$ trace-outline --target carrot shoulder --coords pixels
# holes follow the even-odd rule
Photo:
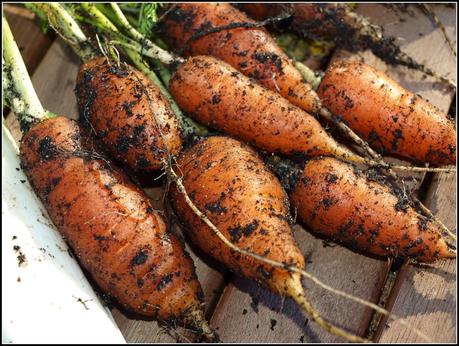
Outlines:
[[[177,171],[182,173],[183,184],[193,202],[231,242],[240,247],[268,258],[300,267],[304,267],[304,260],[293,237],[289,222],[290,218],[287,195],[274,175],[265,168],[263,163],[254,151],[245,144],[226,137],[211,137],[202,141],[180,155],[177,164]],[[282,284],[289,280],[291,274],[287,271],[261,263],[254,259],[234,252],[217,237],[214,233],[193,211],[187,204],[182,194],[176,189],[171,189],[171,199],[174,210],[193,240],[197,244],[206,252],[229,267],[232,271],[261,282],[276,293],[288,294]]]

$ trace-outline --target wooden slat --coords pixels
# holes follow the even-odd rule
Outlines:
[[[427,266],[403,265],[388,304],[392,312],[407,319],[413,325],[421,330],[435,342],[441,343],[452,342],[457,342],[456,331],[456,322],[457,304],[456,295],[457,285],[456,280],[457,262],[452,260],[446,260]],[[425,204],[452,230],[456,230],[456,174],[436,174],[427,193]],[[396,323],[388,322],[384,320],[380,327],[377,338],[381,342],[393,342],[402,343],[410,341],[415,342],[423,342],[420,338],[411,331],[407,330]],[[456,63],[448,49],[441,36],[437,34],[431,39],[438,40],[444,48],[429,47],[438,54],[436,61],[438,70],[456,76]],[[442,6],[433,6],[434,11],[444,24],[450,38],[456,38],[456,23],[455,10]],[[449,106],[445,96],[444,103],[437,105],[446,112]],[[430,100],[435,104],[437,100]]]
[[[29,73],[33,73],[53,41],[55,36],[53,33],[44,35],[32,12],[19,5],[5,4],[3,7],[3,12],[8,22],[20,50]]]
[[[212,319],[212,325],[217,327],[224,341],[237,342],[269,342],[334,341],[338,340],[319,329],[312,323],[304,324],[305,317],[290,300],[286,300],[281,314],[277,312],[282,305],[281,300],[263,289],[244,279],[236,278],[226,288]],[[322,242],[295,225],[295,236],[308,260],[307,270],[334,286],[376,302],[388,267],[384,261],[373,259],[357,254],[339,246],[325,247]],[[405,22],[400,22],[396,14],[383,6],[372,5],[359,5],[359,11],[370,16],[371,20],[379,24],[396,23],[385,27],[388,34],[402,36],[407,39],[402,43],[404,49],[419,60],[426,59],[426,65],[441,73],[449,72],[450,60],[445,61],[447,45],[437,48],[442,41],[439,33],[425,17],[402,16]],[[76,107],[73,89],[78,61],[60,43],[53,46],[47,62],[39,74],[34,75],[34,84],[44,105],[52,111],[76,115]],[[409,316],[423,329],[429,322],[432,330],[441,323],[419,316],[419,311],[436,316],[441,315],[441,322],[447,326],[455,326],[455,321],[449,314],[452,306],[449,292],[454,292],[445,283],[449,283],[450,274],[446,275],[441,285],[432,285],[432,275],[437,279],[442,269],[436,269],[424,280],[417,270],[412,276],[421,289],[417,295],[411,293],[410,308],[423,303],[424,296],[429,289],[440,288],[434,298],[415,311],[418,316]],[[305,282],[307,294],[324,316],[330,317],[331,321],[358,333],[364,333],[372,312],[320,290],[313,284]],[[409,89],[419,93],[441,107],[449,105],[452,93],[428,79],[422,79],[422,74],[399,67],[387,67],[368,53],[363,53],[364,59],[387,73]],[[127,340],[133,342],[173,342],[172,338],[165,336],[155,322],[137,321],[128,318],[118,311],[114,311],[115,318]],[[212,269],[193,253],[197,267],[198,276],[203,286],[210,307],[209,314],[224,283],[218,269]],[[441,207],[440,212],[448,209],[443,199],[451,195],[452,186],[440,183],[435,191],[431,189],[429,195]],[[412,293],[413,284],[402,279],[398,284],[400,295],[393,297],[394,310],[404,301],[403,292]],[[389,329],[382,332],[381,341],[397,339],[397,325],[393,324]],[[400,327],[398,333],[403,334],[397,341],[412,341],[416,338]],[[451,20],[441,8],[437,14],[451,31]],[[259,296],[258,313],[253,310],[253,301],[249,294]],[[67,66],[61,64],[73,58],[73,63]],[[446,304],[438,304],[443,297],[447,298]],[[272,327],[271,318],[277,322]],[[456,37],[454,32],[450,37]],[[409,267],[403,270],[413,270]]]
[[[433,337],[434,341],[443,342],[454,342],[455,328],[454,308],[455,304],[454,295],[445,294],[445,292],[454,292],[456,286],[455,282],[440,280],[433,274],[428,275],[431,271],[437,273],[440,268],[444,269],[445,276],[455,275],[455,265],[453,261],[435,265],[433,269],[424,273],[423,269],[410,266],[404,266],[398,275],[395,287],[388,304],[389,307],[393,306],[393,312],[404,317],[410,315],[409,319],[413,324]],[[440,31],[433,26],[426,17],[422,17],[417,9],[411,8],[410,11],[420,17],[418,23],[425,24],[420,27],[424,28],[421,40],[428,49],[422,51],[418,49],[413,51],[413,56],[420,58],[419,52],[431,58],[426,59],[426,64],[438,73],[446,75],[455,76],[456,72],[456,61],[446,45]],[[398,324],[389,324],[392,328],[388,329],[383,322],[376,339],[382,342],[399,342],[422,341]],[[446,91],[437,85],[432,85],[432,88],[423,88],[420,93],[441,109],[447,111],[454,94],[452,90]],[[429,206],[435,198],[440,198],[435,194],[441,194],[442,198],[454,198],[454,184],[442,180],[446,179],[454,181],[454,176],[450,175],[435,179],[429,190],[427,205]],[[454,9],[449,9],[443,6],[434,6],[434,10],[444,23],[450,37],[456,37],[456,27]],[[439,316],[433,305],[441,301],[434,298],[443,298],[443,304],[437,304],[447,307]],[[454,214],[445,214],[439,216],[448,220],[454,219]],[[410,86],[411,82],[407,82],[407,87],[412,89],[416,85]],[[438,183],[437,179],[441,179],[443,183]],[[437,292],[432,294],[432,289]]]
[[[443,260],[431,265],[405,265],[397,278],[395,292],[389,301],[389,306],[392,312],[407,319],[409,323],[421,330],[435,342],[442,343],[456,343],[456,318],[457,308],[456,293],[457,285],[456,278],[457,262],[453,260]],[[453,231],[456,227],[456,197],[454,193],[456,186],[456,174],[439,174],[434,179],[427,196],[426,205]],[[384,343],[424,342],[417,335],[396,323],[384,321],[381,325],[377,340]]]
[[[61,39],[57,39],[52,45],[33,75],[32,80],[36,91],[44,107],[57,114],[64,115],[74,119],[78,117],[76,100],[74,90],[77,73],[80,63],[78,59]],[[163,332],[155,321],[145,321],[128,317],[121,312],[115,309],[113,313],[115,319],[119,326],[121,331],[128,342],[172,342],[176,340]],[[198,277],[204,291],[206,299],[206,305],[212,310],[224,284],[224,275],[225,271],[210,261],[206,262],[195,254],[188,246],[187,249],[194,261]],[[164,192],[163,188],[147,189],[147,193],[155,206],[163,211],[162,200]],[[9,128],[16,140],[20,139],[21,135],[18,125],[13,116],[6,121]]]
[[[289,299],[285,303],[283,312],[279,312],[282,303],[280,298],[249,281],[241,278],[234,278],[226,288],[211,320],[213,326],[217,328],[223,340],[229,342],[337,342],[342,340],[325,332],[313,323],[304,324],[305,316]],[[332,286],[377,303],[389,267],[388,262],[374,259],[355,253],[340,246],[324,247],[321,240],[315,238],[300,227],[295,225],[295,237],[304,255],[308,259],[307,270]],[[417,59],[426,61],[426,65],[445,75],[449,70],[435,65],[439,65],[439,45],[438,32],[432,29],[430,23],[418,14],[414,17],[402,14],[402,20],[392,11],[380,5],[368,4],[359,4],[358,11],[368,16],[374,22],[385,27],[387,34],[404,36],[403,49]],[[313,284],[305,281],[307,295],[320,312],[332,322],[351,331],[363,335],[368,326],[373,311],[361,306],[339,298],[318,288]],[[388,66],[369,52],[355,54],[339,51],[334,58],[359,59],[387,73],[404,86],[430,100],[436,105],[444,108],[449,106],[453,93],[417,72],[401,67]],[[418,180],[408,186],[412,190],[419,188],[423,178],[422,174],[416,176]],[[253,296],[259,297],[258,313],[253,310]],[[385,158],[392,162],[409,164],[397,159]]]

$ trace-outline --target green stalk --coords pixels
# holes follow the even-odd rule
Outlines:
[[[92,49],[87,38],[76,22],[63,6],[57,3],[34,3],[32,8],[28,7],[37,14],[34,9],[37,9],[46,14],[51,27],[68,43],[79,57],[84,61],[90,60],[96,56],[94,49]]]
[[[95,4],[91,3],[81,3],[80,5],[86,12],[86,13],[93,18],[95,24],[96,24],[103,30],[110,32],[117,33],[119,32],[117,28],[110,20],[106,15],[99,10]]]
[[[112,2],[110,4],[119,24],[121,25],[123,29],[127,31],[132,38],[137,41],[142,42],[142,45],[147,49],[142,51],[149,54],[144,54],[152,58],[156,58],[166,65],[169,65],[173,63],[181,60],[155,44],[135,29],[129,22],[119,7],[116,3]]]
[[[50,28],[48,21],[48,19],[46,13],[44,12],[35,5],[37,4],[31,3],[24,3],[24,6],[30,10],[35,13],[38,18],[43,32],[46,34]]]
[[[3,65],[2,88],[6,104],[8,105],[15,114],[20,124],[22,130],[26,131],[33,124],[49,118],[47,113],[44,109],[35,91],[18,47],[14,39],[6,18],[2,16],[3,36],[2,42],[3,46],[3,50],[2,61]]]
[[[96,8],[100,11],[113,23],[115,23],[120,24],[116,16],[112,10],[110,4],[108,3],[95,3]],[[134,19],[130,16],[126,15],[126,17],[130,23],[137,22],[137,19]]]
[[[307,82],[312,86],[315,91],[319,86],[321,82],[322,78],[317,76],[316,75],[313,70],[308,67],[302,63],[298,61],[294,62],[296,68],[301,74],[305,80]]]

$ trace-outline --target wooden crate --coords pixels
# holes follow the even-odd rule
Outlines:
[[[383,298],[386,308],[407,320],[437,342],[456,342],[456,261],[443,261],[427,266],[403,264],[399,271],[389,273],[392,262],[367,257],[340,246],[329,246],[296,224],[294,234],[307,261],[307,270],[332,286],[377,303]],[[189,248],[197,268],[198,277],[204,289],[207,303],[207,317],[225,342],[338,342],[343,341],[323,330],[309,320],[291,300],[283,300],[250,281],[230,274],[215,262],[199,254],[193,247]],[[23,54],[39,97],[45,107],[56,113],[77,118],[76,102],[73,90],[79,63],[78,59],[62,41],[53,35],[44,36],[29,12],[17,6],[4,5],[4,11]],[[402,38],[399,42],[403,50],[436,72],[454,79],[456,74],[456,57],[452,55],[439,29],[413,5],[402,13],[387,5],[375,4],[359,4],[357,10],[385,28],[387,34]],[[307,295],[324,317],[347,330],[364,335],[371,329],[376,342],[421,342],[418,336],[398,323],[376,318],[370,309],[336,296],[321,289],[309,281],[304,281]],[[412,91],[419,94],[444,111],[448,111],[456,92],[448,89],[417,72],[401,67],[388,66],[369,52],[354,54],[338,51],[333,58],[360,59],[386,73]],[[411,187],[415,190],[421,187],[425,193],[420,196],[425,204],[452,229],[456,228],[456,211],[455,174],[418,175],[418,182]],[[156,322],[132,319],[114,308],[113,315],[128,342],[175,342],[174,337],[165,332]],[[456,8],[436,4],[433,9],[444,24],[450,37],[456,38]],[[161,207],[162,188],[146,189],[156,206]],[[20,133],[14,117],[9,115],[6,122],[15,137],[19,141]]]

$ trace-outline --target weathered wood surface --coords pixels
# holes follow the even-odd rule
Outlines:
[[[232,342],[337,342],[342,340],[329,334],[312,322],[304,323],[308,318],[290,299],[286,300],[282,309],[282,300],[276,295],[246,279],[235,277],[227,287],[212,318],[211,323],[218,331],[223,341]],[[335,245],[329,246],[321,240],[312,236],[299,226],[294,226],[294,235],[306,260],[306,270],[337,289],[343,290],[372,301],[377,301],[388,268],[385,261],[371,258],[356,253],[343,247]],[[328,292],[321,289],[314,284],[305,280],[304,285],[308,297],[324,317],[335,324],[362,335],[365,331],[371,317],[371,311],[355,303],[340,299]],[[276,323],[272,328],[272,323]]]
[[[32,81],[39,98],[44,107],[57,114],[77,119],[78,115],[76,100],[74,90],[77,73],[80,63],[77,57],[61,39],[57,39],[50,47],[32,77]],[[170,336],[154,321],[146,321],[130,318],[125,314],[115,309],[113,315],[127,341],[132,342],[173,342],[177,340]],[[187,247],[197,269],[198,278],[202,285],[205,294],[207,306],[212,310],[221,291],[224,283],[224,270],[210,261],[206,262],[191,249]],[[160,188],[146,190],[155,206],[162,209],[162,199],[164,190]],[[21,135],[18,124],[12,113],[7,119],[7,124],[15,139],[19,141]]]
[[[456,326],[457,301],[456,292],[457,284],[456,280],[457,262],[453,260],[446,260],[430,265],[404,265],[397,278],[393,293],[388,304],[391,311],[399,316],[407,319],[409,323],[421,330],[435,342],[442,343],[453,343],[457,341]],[[456,197],[454,193],[456,182],[456,174],[440,174],[435,176],[427,194],[426,205],[451,229],[456,229]],[[383,321],[377,336],[378,342],[389,343],[424,342],[417,335],[395,323]]]
[[[239,342],[249,341],[254,342],[332,342],[341,340],[325,332],[312,323],[304,324],[306,318],[290,299],[285,302],[283,310],[279,312],[282,305],[281,299],[247,280],[235,277],[226,288],[212,318],[211,323],[218,331],[224,341]],[[307,270],[332,286],[372,301],[377,302],[389,265],[385,262],[363,256],[339,246],[323,248],[322,242],[296,226],[295,236],[306,258],[313,263],[307,263]],[[357,7],[359,12],[369,17],[374,22],[385,27],[387,34],[405,38],[402,45],[404,51],[425,62],[427,66],[440,73],[447,75],[456,61],[450,58],[449,53],[441,49],[442,43],[438,36],[440,34],[425,18],[422,14],[409,15],[397,14],[392,10],[380,5],[362,4]],[[334,59],[342,58],[359,59],[387,73],[394,79],[410,90],[421,95],[443,109],[447,110],[451,102],[454,92],[420,73],[401,67],[388,66],[369,52],[354,54],[341,51],[336,53]],[[308,296],[323,315],[336,324],[361,335],[365,334],[372,312],[368,309],[342,299],[320,289],[306,281],[305,286]],[[407,177],[408,188],[415,190],[420,187],[424,174],[417,174],[414,182],[409,179],[413,174],[402,174]],[[253,297],[259,297],[258,312],[254,311]],[[407,162],[393,158],[386,158],[389,162],[409,164]],[[454,19],[450,12],[449,19]],[[443,58],[442,53],[448,57]]]
[[[456,277],[456,261],[449,260],[426,266],[416,266],[405,264],[399,273],[388,304],[392,312],[406,319],[414,326],[420,329],[435,342],[456,342],[456,290],[457,286]],[[390,27],[386,28],[388,34],[402,36],[408,40],[401,41],[402,49],[436,72],[456,80],[456,59],[450,50],[439,29],[413,5],[408,8],[409,13],[394,15],[393,11],[388,11],[392,16],[388,15],[388,20],[400,16],[407,21],[401,23],[404,28]],[[437,174],[433,178],[426,197],[425,204],[452,230],[456,230],[456,174]],[[420,81],[413,76],[412,80],[405,75],[398,80],[407,88],[420,94],[442,110],[447,113],[456,91],[450,89],[446,89],[440,84],[433,82],[429,83],[430,78]],[[423,342],[418,336],[397,323],[382,321],[376,339],[380,342],[395,342],[399,343],[408,342]],[[443,23],[450,38],[455,38],[457,28],[455,9],[449,8],[442,5],[431,6],[436,14]],[[368,5],[360,5],[358,10],[371,17],[380,10],[382,6]],[[417,25],[422,36],[418,34],[417,40],[420,44],[413,44],[408,38],[416,39],[416,33],[411,30],[410,21],[415,16],[417,20]],[[393,69],[389,68],[388,73],[393,77]]]
[[[456,342],[456,300],[455,293],[457,285],[455,278],[456,272],[456,261],[443,261],[431,266],[422,266],[404,265],[398,275],[388,306],[397,315],[407,318],[409,322],[424,332],[436,342]],[[393,35],[416,38],[416,33],[409,31],[410,18],[418,17],[417,24],[419,28],[418,41],[420,45],[415,45],[408,41],[401,41],[401,48],[436,72],[456,80],[456,59],[448,47],[441,32],[415,6],[410,6],[407,13],[395,13],[390,10],[387,19],[397,20],[397,16],[407,21],[401,23],[407,28],[402,30],[397,27],[386,28],[388,34]],[[451,229],[456,229],[456,199],[455,190],[456,174],[442,174],[435,176],[429,187],[425,203]],[[453,89],[445,89],[443,85],[433,82],[431,78],[424,79],[408,78],[408,75],[401,75],[399,80],[402,85],[420,94],[442,110],[447,112],[455,93]],[[375,340],[382,342],[422,342],[419,337],[399,324],[390,322],[386,325],[385,320],[381,325]],[[433,9],[445,26],[448,35],[452,38],[456,38],[456,29],[455,10],[441,5],[433,5]],[[366,15],[371,16],[381,10],[381,6],[360,5],[359,10]],[[395,71],[390,67],[388,73],[393,76]]]

